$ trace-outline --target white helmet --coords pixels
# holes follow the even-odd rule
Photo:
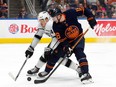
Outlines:
[[[45,20],[47,17],[49,21],[50,17],[51,18],[48,12],[44,11],[43,11],[39,13],[38,16],[38,20],[42,20],[41,19]]]

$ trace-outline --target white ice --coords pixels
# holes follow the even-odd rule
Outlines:
[[[47,46],[47,44],[38,44],[35,50],[33,57],[29,59],[21,72],[16,82],[7,74],[11,71],[13,75],[16,76],[23,63],[25,60],[25,50],[28,48],[29,44],[0,44],[0,87],[116,87],[116,43],[86,43],[85,48],[85,53],[87,54],[87,58],[89,62],[89,70],[91,75],[92,75],[94,82],[95,83],[83,85],[80,81],[80,80],[77,73],[73,70],[67,68],[63,66],[60,66],[50,78],[45,83],[39,84],[34,84],[33,80],[37,77],[31,79],[30,83],[27,79],[26,72],[30,69],[34,67],[37,62],[39,57],[40,57],[43,52],[45,46]],[[77,62],[74,55],[72,55],[71,58],[73,61]],[[44,68],[45,67],[42,67],[42,71]]]

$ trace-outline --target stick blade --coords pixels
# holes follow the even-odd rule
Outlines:
[[[11,72],[9,72],[8,75],[15,81],[16,81],[15,78]]]
[[[34,80],[34,83],[37,84],[46,82],[46,79],[42,79],[44,80]]]

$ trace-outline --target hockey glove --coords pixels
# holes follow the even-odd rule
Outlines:
[[[50,60],[51,56],[53,50],[50,48],[45,48],[44,55],[44,56],[47,61]]]
[[[25,53],[25,55],[28,59],[29,58],[33,55],[34,49],[32,46],[29,46]]]
[[[97,23],[94,17],[90,17],[92,18],[88,18],[88,21],[91,28],[94,29],[94,27]]]
[[[69,57],[71,56],[73,52],[71,48],[66,46],[63,48],[63,49],[65,53],[66,56]]]

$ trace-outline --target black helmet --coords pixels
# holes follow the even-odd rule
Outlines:
[[[54,9],[49,9],[48,12],[52,18],[53,17],[54,17],[62,13],[60,9],[58,8],[52,8]]]

